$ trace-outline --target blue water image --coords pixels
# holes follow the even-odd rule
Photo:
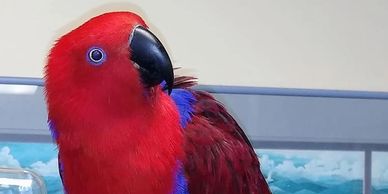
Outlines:
[[[57,149],[55,145],[50,143],[24,143],[8,142],[0,143],[0,167],[26,168],[34,171],[41,175],[45,180],[46,185],[49,194],[63,194],[63,189],[62,185],[61,180],[58,173],[57,158]]]
[[[317,151],[295,150],[256,150],[260,159],[261,164],[261,168],[269,184],[273,194],[345,194],[343,193],[359,194],[363,194],[364,162],[364,153],[353,151]],[[388,176],[379,179],[380,185],[373,181],[373,194],[388,194]],[[376,177],[383,177],[378,174],[385,173],[383,170],[374,172]],[[388,163],[379,169],[384,169],[388,172]]]
[[[363,152],[345,151],[314,151],[292,150],[256,150],[260,159],[261,168],[271,189],[274,194],[342,194],[346,193],[357,194],[362,194],[363,188],[364,156]],[[55,145],[51,143],[30,143],[4,142],[0,144],[0,167],[10,167],[25,168],[33,170],[44,177],[49,194],[63,194],[63,187],[58,173],[57,158],[57,149]],[[372,167],[372,172],[373,194],[388,194],[388,159],[388,153],[381,153],[373,154]]]

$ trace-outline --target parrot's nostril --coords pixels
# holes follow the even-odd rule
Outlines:
[[[140,66],[135,62],[133,62],[133,67],[134,65],[135,69],[140,69]]]

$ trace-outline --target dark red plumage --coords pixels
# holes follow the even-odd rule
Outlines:
[[[196,99],[192,119],[184,131],[185,143],[184,142],[186,158],[184,162],[185,169],[187,174],[190,194],[271,194],[269,188],[259,168],[259,161],[248,139],[238,124],[222,105],[207,92],[191,90]],[[175,80],[175,86],[179,88],[188,88],[196,84],[192,77],[177,77]]]

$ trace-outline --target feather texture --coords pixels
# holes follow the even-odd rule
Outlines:
[[[52,120],[48,119],[48,123],[49,129],[51,133],[52,139],[56,142],[58,138],[58,134],[59,135],[57,130],[56,130],[54,122]],[[64,174],[63,166],[60,160],[60,156],[58,153],[58,168],[59,174],[63,185],[64,182],[63,181],[63,172]]]
[[[171,93],[171,96],[177,106],[179,111],[180,121],[181,126],[184,128],[186,127],[188,122],[191,121],[192,114],[194,109],[193,108],[192,104],[196,101],[194,96],[190,91],[183,89],[173,89]]]
[[[174,187],[173,194],[189,194],[188,191],[187,183],[187,179],[186,179],[184,170],[183,165],[181,162],[178,162],[178,166],[176,174],[175,184]]]
[[[48,119],[47,124],[48,122],[49,130],[50,130],[52,139],[56,142],[58,138],[58,134],[59,135],[57,130],[56,130],[54,122],[52,120]]]
[[[185,150],[186,157],[184,161],[185,170],[187,175],[189,190],[190,194],[269,194],[271,193],[259,167],[259,162],[253,148],[244,132],[238,124],[222,105],[208,93],[191,89],[195,82],[191,77],[178,77],[176,80],[177,92],[172,96],[178,107],[181,116],[185,118],[190,114],[189,122],[184,124]],[[191,92],[191,96],[186,94]],[[193,108],[186,108],[189,106]]]
[[[131,12],[110,12],[93,18],[60,38],[50,52],[45,69],[45,86],[50,128],[59,150],[60,171],[66,191],[70,194],[122,193],[139,194],[187,194],[187,190],[191,194],[267,194],[268,188],[258,168],[259,163],[248,140],[239,126],[220,104],[208,94],[190,89],[196,83],[193,77],[177,77],[171,97],[162,91],[163,87],[144,85],[141,73],[132,59],[132,50],[128,48],[128,39],[137,26],[148,27],[141,17]],[[89,49],[98,46],[107,58],[99,66],[91,65],[88,56]]]
[[[183,160],[183,136],[179,120],[179,112],[169,96],[158,87],[144,87],[141,76],[131,59],[131,52],[128,48],[128,39],[131,33],[136,26],[148,27],[139,16],[130,12],[111,12],[93,18],[60,38],[50,52],[45,69],[45,78],[46,98],[49,116],[51,124],[56,124],[52,132],[58,146],[61,166],[63,167],[63,180],[66,191],[70,194],[123,193],[142,194],[169,194],[173,192],[177,162]],[[107,57],[105,63],[97,67],[90,64],[86,57],[89,49],[97,46],[102,49]]]

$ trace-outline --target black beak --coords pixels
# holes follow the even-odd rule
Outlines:
[[[137,64],[140,72],[143,83],[148,87],[151,87],[159,84],[165,80],[169,95],[170,94],[173,86],[174,76],[172,64],[166,50],[156,36],[147,29],[141,26],[137,26],[133,31],[130,37],[129,43],[129,47],[131,55],[131,60]]]

